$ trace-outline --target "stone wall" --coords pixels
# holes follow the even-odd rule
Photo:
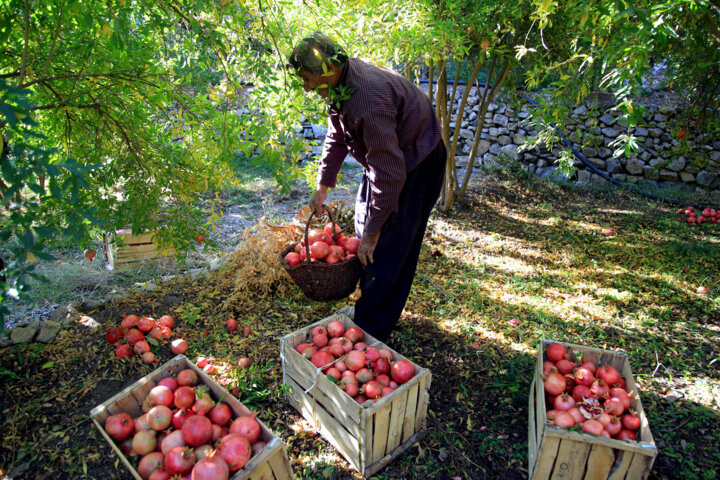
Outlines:
[[[644,189],[685,186],[716,203],[720,203],[720,134],[699,144],[687,132],[683,142],[679,140],[679,128],[674,120],[675,110],[671,105],[648,105],[644,124],[634,128],[632,132],[638,139],[638,151],[628,156],[613,157],[612,142],[627,130],[617,121],[619,113],[607,111],[598,115],[590,112],[590,106],[580,105],[573,110],[571,123],[564,132],[575,148],[598,170],[619,181],[636,185]],[[525,168],[541,177],[562,177],[555,163],[562,149],[555,147],[551,152],[541,146],[524,151],[519,148],[534,132],[526,120],[532,107],[527,104],[514,108],[506,103],[499,101],[490,105],[477,151],[475,168],[480,169],[501,163],[503,156],[519,161]],[[476,88],[472,87],[462,121],[456,158],[459,169],[465,170],[478,122],[478,108],[479,96]],[[582,184],[600,184],[608,182],[576,157],[574,165],[577,169],[569,180]],[[321,144],[325,133],[324,127],[305,126],[301,133],[306,137],[317,139]],[[457,93],[456,110],[465,87],[460,87]],[[318,155],[322,148],[320,144],[312,150]]]

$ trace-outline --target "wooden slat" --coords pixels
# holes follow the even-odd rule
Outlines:
[[[425,370],[421,377],[422,379],[419,385],[418,398],[418,405],[416,410],[415,429],[416,432],[425,429],[427,410],[429,403],[429,392],[431,377],[429,370]]]
[[[409,439],[380,460],[366,467],[363,474],[365,478],[371,477],[372,475],[386,466],[396,458],[413,446],[413,444],[423,438],[426,432],[424,431],[418,432]]]
[[[608,480],[623,480],[626,478],[626,474],[631,462],[634,455],[632,452],[620,450],[608,476]]]
[[[535,463],[537,458],[537,454],[538,444],[536,434],[535,396],[535,380],[532,381],[529,391],[528,413],[529,411],[528,432],[528,478],[532,479],[535,467]]]
[[[364,409],[361,415],[361,434],[359,440],[359,448],[360,464],[362,468],[359,472],[365,472],[367,468],[372,462],[373,454],[372,450],[373,446],[373,436],[374,416],[370,414]]]
[[[272,470],[266,461],[265,463],[259,465],[250,472],[246,478],[249,480],[274,480]]]
[[[557,438],[550,437],[543,439],[538,456],[538,460],[536,464],[536,468],[534,473],[533,480],[548,480],[553,469],[560,442]]]
[[[292,377],[305,391],[315,383],[318,387],[313,392],[323,404],[330,409],[331,413],[337,417],[346,417],[341,420],[349,430],[357,429],[360,419],[360,411],[362,407],[339,386],[328,379],[325,374],[318,374],[317,368],[304,357],[291,348],[285,352],[285,375]]]
[[[655,458],[654,456],[649,456],[635,453],[637,454],[634,454],[626,475],[626,480],[644,480],[648,478],[653,463]]]
[[[358,440],[348,433],[340,423],[332,417],[322,408],[314,408],[313,401],[309,396],[305,394],[298,384],[294,382],[291,378],[286,378],[286,384],[291,388],[286,397],[289,403],[301,413],[306,420],[313,422],[318,419],[318,428],[320,432],[348,461],[351,465],[360,471],[361,470]]]
[[[593,445],[591,449],[588,457],[584,480],[606,480],[614,462],[615,457],[613,451],[613,449],[605,446]]]
[[[390,419],[391,404],[387,404],[382,408],[374,412],[374,420],[373,435],[372,439],[373,443],[373,454],[371,462],[373,463],[379,460],[386,455],[386,451]]]
[[[284,480],[293,479],[294,477],[288,458],[285,452],[284,444],[280,442],[278,447],[268,459],[268,463],[272,470],[274,480]]]
[[[556,458],[551,480],[579,480],[582,476],[590,449],[590,445],[588,443],[566,440],[562,440],[558,449],[558,453]]]
[[[401,393],[399,390],[396,394],[400,396],[392,402],[386,452],[391,452],[400,445],[402,438],[404,418],[406,408],[408,392]]]
[[[419,383],[409,388],[406,398],[406,405],[405,412],[403,416],[402,431],[402,442],[405,442],[416,433],[415,426],[415,422],[417,415],[417,409],[419,398]]]

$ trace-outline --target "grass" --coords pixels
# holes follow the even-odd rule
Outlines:
[[[715,479],[720,468],[720,456],[714,446],[720,443],[720,304],[720,226],[694,227],[676,221],[675,209],[622,191],[583,189],[499,173],[479,181],[463,205],[449,215],[435,214],[428,229],[413,289],[400,322],[388,345],[432,372],[427,436],[372,478],[460,478],[517,479],[527,477],[527,405],[538,340],[545,338],[627,353],[659,453],[650,476],[660,479]],[[307,301],[297,289],[253,299],[251,308],[224,310],[222,304],[229,293],[215,277],[192,283],[171,283],[150,294],[132,292],[125,300],[88,313],[112,324],[123,311],[158,311],[169,292],[183,291],[182,298],[172,309],[180,332],[191,344],[190,354],[210,357],[233,374],[215,378],[231,388],[237,386],[259,412],[259,416],[285,443],[295,474],[304,478],[358,478],[343,459],[283,400],[278,348],[280,337],[329,315],[347,302],[324,304]],[[22,411],[5,417],[4,430],[13,433],[0,442],[0,471],[18,465],[16,452],[41,452],[48,460],[43,466],[52,478],[71,478],[82,470],[99,479],[115,471],[115,459],[105,444],[72,427],[78,415],[104,400],[92,387],[111,376],[119,388],[146,374],[149,367],[138,362],[112,359],[100,329],[91,332],[71,324],[55,344],[19,346],[0,351],[0,374],[6,394],[0,400],[2,412]],[[54,457],[46,445],[32,439],[48,437],[48,425],[59,425],[75,434]],[[221,326],[228,315],[251,326],[257,335],[242,337],[229,335]],[[244,373],[234,370],[238,356],[249,356],[257,367]],[[172,357],[167,347],[156,348],[161,363]],[[695,293],[701,283],[711,290],[706,296]],[[43,407],[55,398],[61,399],[53,410]],[[46,390],[42,385],[55,385],[62,379],[61,388]],[[42,402],[23,402],[28,398],[42,398]]]

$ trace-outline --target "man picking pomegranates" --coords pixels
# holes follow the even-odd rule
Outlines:
[[[439,121],[427,96],[411,82],[393,71],[350,57],[326,35],[316,32],[303,39],[290,54],[290,63],[302,80],[306,92],[314,91],[328,102],[328,129],[320,162],[316,191],[309,202],[316,214],[324,213],[329,189],[335,187],[338,173],[348,153],[365,168],[358,191],[355,208],[355,230],[361,241],[357,254],[363,266],[360,284],[362,295],[355,305],[354,322],[378,339],[385,340],[397,323],[408,297],[416,269],[423,237],[431,211],[440,194],[446,161],[446,150],[441,138]]]

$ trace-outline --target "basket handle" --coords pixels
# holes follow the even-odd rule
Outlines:
[[[311,257],[309,249],[309,234],[310,224],[312,219],[315,214],[314,209],[311,209],[310,215],[309,215],[307,220],[304,234],[306,253],[307,254],[306,261],[311,264]],[[328,215],[332,223],[332,229],[333,233],[332,238],[335,239],[338,235],[342,233],[343,229],[335,234],[336,223],[333,215],[331,209],[328,208],[325,210]],[[317,217],[320,218],[320,216]]]

